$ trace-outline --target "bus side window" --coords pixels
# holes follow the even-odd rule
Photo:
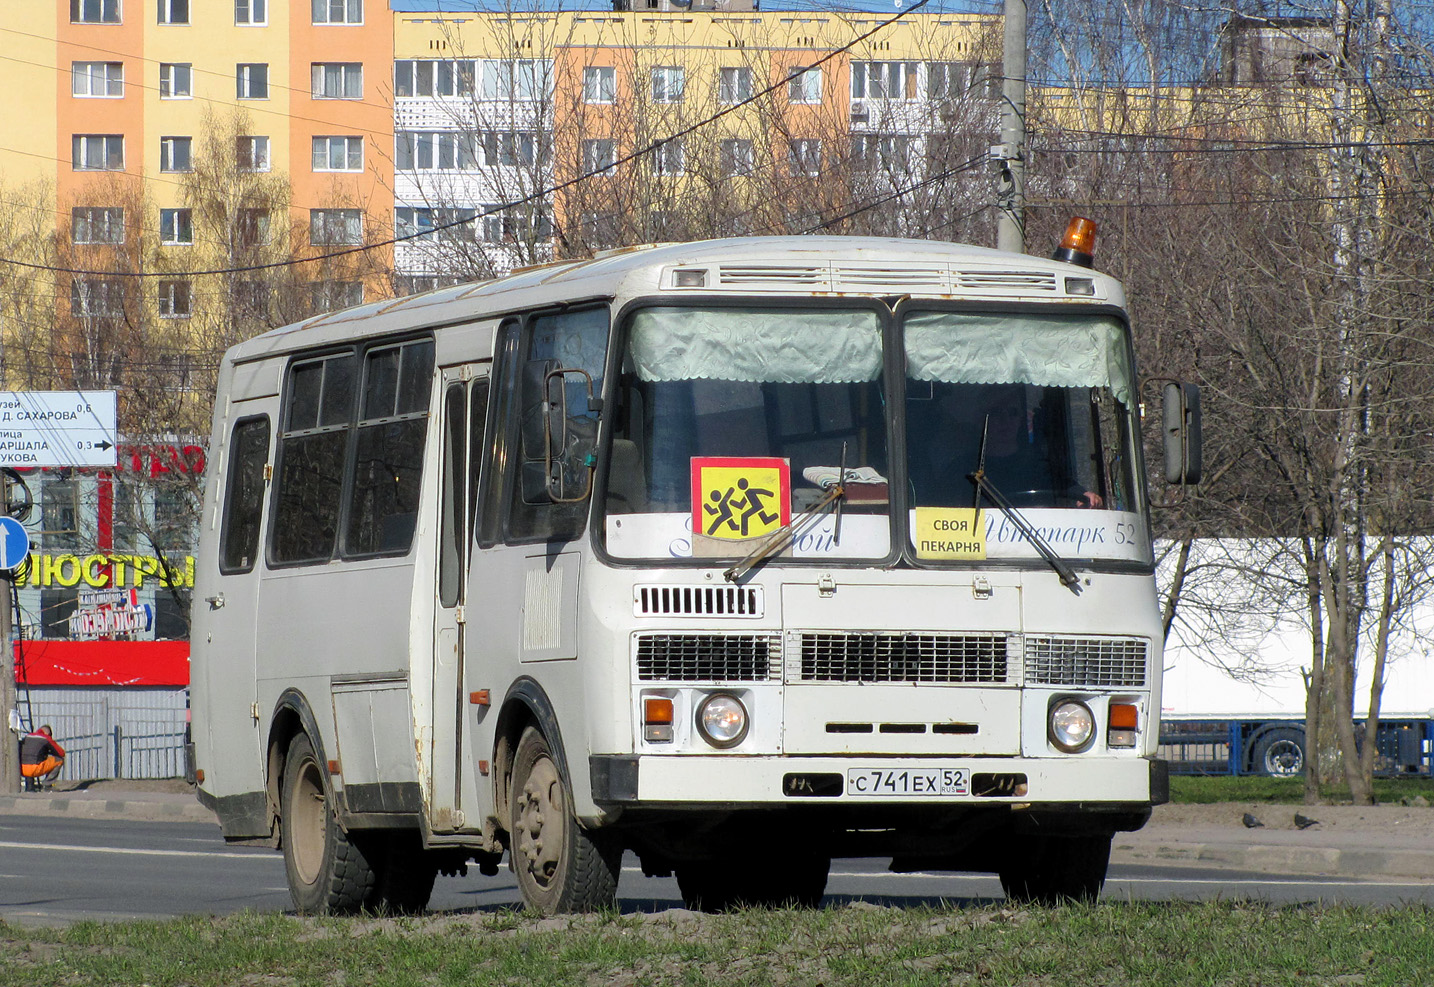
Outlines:
[[[226,481],[219,565],[221,572],[228,574],[249,572],[255,564],[259,544],[265,469],[269,452],[270,424],[267,416],[241,420],[236,423],[231,437],[228,470]]]
[[[271,548],[274,564],[327,561],[333,556],[338,528],[347,446],[352,425],[357,358],[351,351],[294,364],[290,369],[288,390],[279,438]]]
[[[405,554],[409,550],[416,524],[434,358],[434,343],[428,339],[373,349],[365,353],[362,407],[359,419],[344,547],[345,556]]]

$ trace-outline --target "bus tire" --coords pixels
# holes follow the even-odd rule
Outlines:
[[[686,907],[707,912],[724,912],[746,907],[778,907],[817,908],[823,899],[830,869],[830,858],[822,856],[796,856],[798,857],[703,861],[682,864],[675,867],[675,876]]]
[[[511,796],[510,858],[524,902],[544,915],[605,910],[614,907],[622,849],[609,839],[584,829],[575,819],[571,797],[551,749],[542,732],[531,726],[524,730],[514,754]]]
[[[376,883],[376,899],[381,908],[388,913],[404,915],[419,914],[426,910],[437,877],[438,867],[436,855],[423,850],[420,834],[416,831],[387,834],[377,837],[384,842],[369,859],[381,863],[377,868]]]
[[[1029,837],[1012,846],[998,874],[1007,898],[1015,903],[1054,905],[1072,902],[1093,902],[1098,898],[1107,873],[1112,840],[1112,834]]]
[[[1275,777],[1297,777],[1303,774],[1305,763],[1305,736],[1302,730],[1291,728],[1275,728],[1260,734],[1252,750],[1251,764],[1255,773]]]
[[[370,906],[375,902],[376,871],[358,844],[340,827],[335,813],[332,788],[325,768],[320,762],[308,737],[300,733],[292,742],[286,755],[281,783],[281,837],[286,873],[293,903],[299,914],[348,914]]]

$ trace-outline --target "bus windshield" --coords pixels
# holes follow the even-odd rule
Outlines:
[[[624,350],[607,494],[607,546],[617,557],[741,557],[756,542],[817,503],[844,465],[869,479],[870,496],[847,502],[839,545],[835,543],[834,516],[815,517],[789,549],[790,554],[882,558],[890,552],[889,462],[883,379],[882,321],[875,310],[767,308],[661,308],[644,309],[631,318]]]
[[[1020,510],[1047,511],[1137,512],[1131,459],[1132,379],[1122,323],[1108,316],[917,311],[902,320],[906,456],[892,455],[881,315],[871,308],[661,307],[638,310],[628,322],[613,413],[604,532],[607,550],[616,558],[741,558],[786,523],[798,528],[782,555],[798,558],[889,558],[898,519],[914,532],[922,510],[997,506],[988,499],[977,500],[972,477],[983,457],[986,478]],[[843,476],[840,526],[833,506],[807,517]],[[910,513],[893,519],[898,504]]]

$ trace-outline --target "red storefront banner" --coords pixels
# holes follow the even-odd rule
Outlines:
[[[91,687],[142,686],[188,687],[190,681],[189,666],[190,644],[186,641],[104,641],[28,640],[16,645],[16,681],[34,686],[87,686]]]

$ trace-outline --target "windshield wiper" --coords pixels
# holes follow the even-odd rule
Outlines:
[[[773,532],[746,556],[722,574],[727,582],[735,582],[762,562],[784,548],[814,519],[831,505],[836,504],[836,517],[833,543],[840,544],[841,507],[845,494],[844,485],[846,477],[846,443],[843,443],[841,459],[836,483],[826,489],[824,496],[801,514]]]
[[[990,480],[985,474],[986,443],[989,424],[989,414],[983,420],[983,432],[976,471],[967,475],[976,487],[974,506],[979,509],[982,492],[999,508],[1004,511],[1014,525],[1058,575],[1060,582],[1078,596],[1081,591],[1079,577],[1010,501]]]

